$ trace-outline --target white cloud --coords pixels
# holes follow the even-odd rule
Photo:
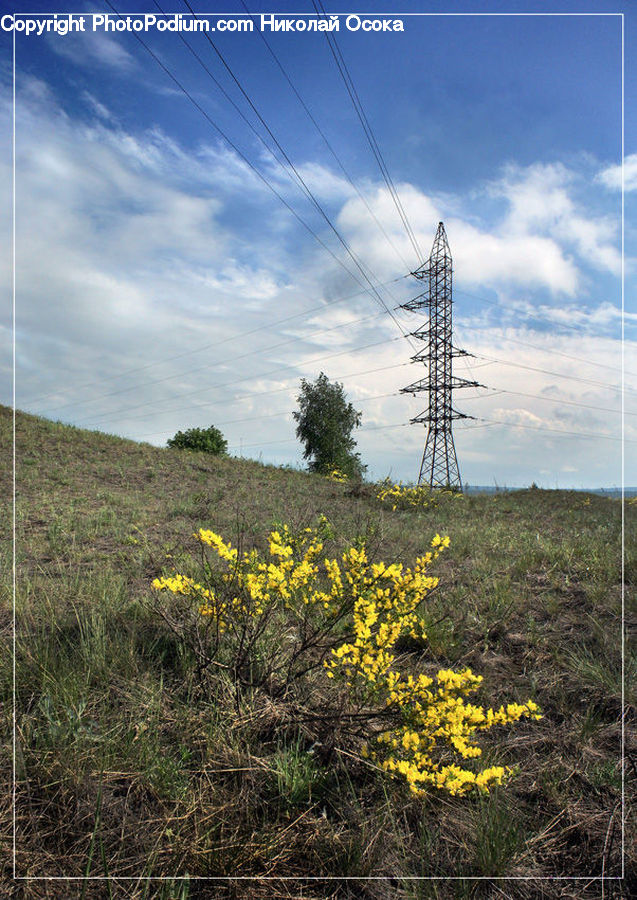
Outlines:
[[[86,90],[82,92],[82,97],[92,111],[100,118],[108,122],[114,122],[114,117],[105,105],[100,102],[93,94]]]
[[[561,164],[534,165],[524,170],[511,165],[506,170],[504,176],[489,187],[493,195],[505,198],[510,206],[505,225],[515,232],[525,234],[533,227],[543,229],[548,226],[555,225],[566,216],[570,216],[573,211],[573,204],[567,192],[567,187],[571,178],[565,167]]]
[[[511,165],[502,178],[490,186],[491,193],[506,200],[510,208],[502,227],[505,232],[522,236],[541,235],[560,245],[562,254],[566,248],[574,249],[580,257],[597,268],[608,271],[616,276],[620,274],[621,264],[617,218],[583,216],[571,194],[575,176],[562,165],[537,164],[523,169]],[[572,289],[565,292],[572,294],[577,285],[573,284]]]
[[[445,219],[445,226],[451,243],[457,277],[465,284],[486,286],[523,285],[548,289],[553,293],[574,294],[578,284],[577,264],[567,257],[557,241],[547,237],[500,228],[493,229],[479,228],[464,219],[451,216]],[[374,270],[384,277],[389,277],[401,263],[401,255],[415,268],[414,254],[388,190],[379,187],[367,199],[375,215],[383,224],[397,250],[393,249],[375,223],[359,198],[352,198],[344,205],[338,220],[356,253],[364,259],[373,261]],[[428,254],[432,239],[432,224],[442,219],[442,206],[409,185],[399,185],[398,190],[423,252]]]
[[[321,201],[341,203],[356,193],[355,189],[346,178],[317,163],[312,162],[301,165],[294,165],[297,171],[312,193]],[[278,166],[270,165],[270,175],[281,181],[281,171]]]
[[[599,172],[597,177],[599,181],[611,190],[621,190],[622,172],[621,164],[609,166]],[[624,187],[625,191],[632,191],[637,190],[637,154],[630,154],[624,158]]]
[[[550,293],[573,295],[577,289],[579,281],[578,269],[573,260],[568,258],[557,242],[549,238],[530,234],[493,234],[482,232],[473,226],[463,222],[449,222],[449,230],[454,227],[454,255],[459,280],[470,285],[495,286],[515,285],[549,289]]]
[[[83,33],[70,33],[60,40],[55,34],[48,38],[48,45],[54,52],[78,65],[94,68],[95,64],[124,74],[128,74],[135,69],[137,65],[133,57],[123,47],[120,42],[99,31],[95,32],[90,30]]]
[[[367,205],[356,195],[345,202],[337,218],[337,226],[343,231],[355,253],[370,264],[381,278],[389,278],[399,270],[415,268],[423,261],[416,257],[388,188],[383,187],[371,187],[365,192]],[[397,189],[419,244],[424,253],[428,254],[432,238],[432,223],[438,223],[440,214],[434,201],[409,184],[398,184]],[[379,229],[378,222],[382,225],[384,232]]]
[[[552,306],[543,303],[535,305],[512,296],[507,298],[501,298],[502,306],[502,315],[506,315],[509,309],[516,314],[521,314],[535,321],[543,321],[568,327],[575,326],[596,334],[609,329],[618,335],[622,316],[621,308],[607,301],[602,302],[592,307],[587,307],[582,304],[570,303],[568,305]],[[625,310],[624,319],[626,323],[637,323],[637,314]]]
[[[505,422],[515,426],[547,427],[551,420],[542,417],[532,412],[525,408],[510,408],[496,407],[493,411],[493,415],[497,420]]]

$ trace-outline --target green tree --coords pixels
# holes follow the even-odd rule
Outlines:
[[[168,447],[173,448],[205,452],[215,455],[221,455],[226,453],[227,447],[227,442],[220,430],[213,425],[206,429],[198,428],[190,428],[184,432],[178,431],[175,436],[167,441]]]
[[[336,468],[351,477],[360,477],[366,468],[361,462],[359,453],[353,453],[356,443],[351,434],[353,429],[360,426],[361,415],[346,398],[342,384],[330,382],[325,373],[321,373],[314,383],[301,378],[301,392],[297,399],[300,408],[292,414],[297,422],[296,435],[304,445],[304,458],[309,460],[309,470],[326,475]]]

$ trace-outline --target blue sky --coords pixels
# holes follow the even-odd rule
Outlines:
[[[626,341],[626,484],[637,484],[634,444],[637,440],[637,310],[631,294],[637,156],[632,116],[635,13],[630,4],[565,2],[558,9],[573,16],[420,16],[405,13],[548,11],[547,3],[404,3],[404,33],[349,33],[342,18],[337,41],[420,248],[418,258],[403,226],[322,33],[263,33],[306,110],[258,32],[210,35],[253,107],[203,35],[183,33],[218,85],[176,34],[151,32],[140,36],[191,95],[191,102],[132,34],[16,35],[16,403],[20,409],[162,445],[178,429],[217,423],[235,452],[280,464],[302,463],[291,414],[300,380],[324,373],[340,382],[364,416],[358,444],[372,477],[416,478],[424,441],[423,426],[406,424],[426,403],[396,392],[425,373],[408,359],[415,351],[401,333],[423,324],[417,316],[384,311],[419,292],[409,273],[427,257],[439,220],[444,220],[454,258],[454,341],[476,357],[457,360],[455,372],[485,386],[455,392],[455,407],[477,418],[456,422],[455,438],[463,479],[474,484],[606,486],[620,484],[621,130],[621,20],[617,15],[584,16],[581,12],[626,13]],[[4,227],[10,234],[12,34],[3,32],[2,72]],[[333,230],[271,152],[273,134],[334,227],[378,288],[372,294]],[[312,4],[246,2],[251,11],[312,15]],[[374,18],[387,4],[371,2],[359,7],[333,2],[328,11]],[[196,10],[246,16],[240,0],[192,5]],[[86,15],[109,11],[105,5],[70,2],[63,10]],[[156,11],[154,5],[121,1],[115,8],[128,15]],[[10,403],[11,357],[4,355],[2,401]],[[5,255],[0,276],[10,288],[10,259]],[[51,4],[32,3],[29,14],[42,17]],[[2,329],[10,335],[10,309],[5,309]],[[188,12],[177,0],[166,10]]]

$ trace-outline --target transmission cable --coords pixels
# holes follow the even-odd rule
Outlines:
[[[198,390],[189,392],[190,397],[210,390],[229,386],[246,381],[253,381],[257,379],[265,378],[286,369],[299,367],[298,362],[277,367],[264,373],[254,374],[238,379],[233,379],[225,383],[208,385]],[[360,347],[352,348],[327,355],[323,355],[306,360],[301,364],[306,366],[311,364],[340,356],[353,354],[353,353],[401,340],[402,336],[399,335],[394,337],[371,343]],[[101,414],[100,419],[109,418],[119,413],[142,407],[149,405],[148,401],[120,410],[116,410],[107,414]],[[160,401],[150,401],[153,402],[162,402]]]
[[[514,343],[547,353],[549,353],[554,356],[559,356],[570,360],[619,373],[619,367],[606,364],[598,363],[584,357],[576,356],[559,351],[552,348],[547,348],[525,341],[507,336],[502,335],[501,340]],[[490,329],[477,329],[473,328],[472,331],[477,332],[487,332],[491,333]],[[637,373],[624,371],[624,375],[629,375],[637,378]]]
[[[361,288],[361,290],[346,296],[325,301],[321,304],[283,318],[271,321],[267,325],[261,325],[247,331],[239,332],[221,340],[205,344],[187,351],[136,367],[124,371],[117,374],[105,375],[99,381],[75,385],[72,388],[52,391],[22,403],[37,403],[48,397],[89,387],[98,386],[106,381],[118,379],[154,367],[199,353],[235,340],[248,337],[261,331],[269,329],[273,326],[284,324],[297,318],[302,318],[316,312],[321,312],[327,307],[339,303],[345,302],[367,292],[367,288]],[[403,275],[386,282],[382,286],[395,283],[409,276]],[[304,339],[300,335],[299,340]]]
[[[629,439],[596,433],[572,431],[568,431],[561,429],[555,429],[544,426],[540,426],[486,419],[478,416],[478,421],[491,425],[497,425],[514,428],[522,428],[532,430],[544,431],[563,435],[580,437],[597,438],[616,441],[623,441],[631,443],[637,443],[637,440]]]
[[[380,430],[391,429],[408,426],[410,423],[401,422],[403,423],[392,423],[387,425],[365,426],[361,426],[357,433]],[[258,442],[250,444],[242,444],[243,448],[250,447],[258,447],[276,444],[287,443],[297,443],[296,437],[263,442]],[[230,449],[236,449],[236,447]]]
[[[329,32],[325,31],[324,33],[332,54],[354,107],[366,137],[397,210],[416,254],[419,266],[425,258],[419,246],[414,232],[409,222],[401,201],[390,174],[375,136],[366,115],[361,101],[346,63],[334,36]],[[312,0],[313,6],[318,16],[327,19],[327,14],[320,0],[318,7],[316,1]]]
[[[366,270],[365,266],[333,223],[313,193],[289,156],[259,111],[257,107],[231,68],[223,55],[206,30],[203,35],[211,46],[228,73],[275,144],[291,169],[303,191],[316,208],[345,250],[369,286],[370,290],[401,332],[402,336],[407,337],[398,320],[377,291]],[[199,21],[199,16],[191,6],[189,0],[182,0],[193,16]]]
[[[288,386],[266,389],[231,397],[227,400],[204,401],[193,406],[185,407],[183,403],[177,406],[155,410],[146,414],[135,416],[133,422],[173,412],[183,412],[187,410],[201,410],[205,407],[225,405],[229,402],[234,403],[252,399],[271,394],[298,390],[297,386]],[[395,364],[342,375],[334,376],[336,380],[366,375],[388,370],[408,366],[409,362]],[[163,402],[163,400],[156,400],[114,411],[113,413],[101,415],[98,422],[108,421],[115,415],[142,407]],[[230,382],[225,385],[214,385],[208,387],[211,389],[218,387],[230,386],[235,382]]]
[[[521,309],[514,307],[508,307],[489,299],[460,289],[454,288],[454,293],[472,298],[496,308],[502,313],[511,313],[523,316],[541,322],[548,322],[552,325],[565,329],[581,333],[582,325],[578,324],[556,321],[548,315],[541,316],[536,313],[532,313],[527,310]]]
[[[234,404],[246,400],[252,400],[257,399],[264,395],[287,392],[288,394],[299,389],[295,386],[287,386],[277,388],[262,390],[239,396],[232,397],[228,400],[212,402],[184,408],[183,404],[167,409],[156,410],[150,413],[132,417],[123,421],[139,422],[145,419],[152,418],[172,412],[183,412],[196,409],[198,411],[207,410],[211,406],[225,406],[230,402]],[[344,375],[333,376],[335,380],[345,379],[402,367],[410,364],[406,362],[355,373],[348,373]],[[287,415],[289,411],[270,413],[233,420],[232,423]],[[400,390],[390,393],[357,399],[353,398],[357,403],[369,400],[396,396],[400,396]],[[481,399],[481,397],[471,396],[464,399]],[[228,422],[217,422],[218,425],[231,424]]]
[[[235,379],[225,383],[209,385],[196,391],[189,392],[189,397],[214,389],[231,386],[236,383],[257,378],[262,378],[294,366],[296,364],[287,364],[278,368],[256,376],[251,376],[241,379]],[[147,401],[107,413],[102,413],[97,420],[89,420],[89,424],[112,420],[113,416],[138,409],[146,406],[163,402],[161,399],[153,401]],[[371,347],[394,342],[401,338],[395,337],[358,348],[324,356],[315,357],[303,364],[318,362],[347,353],[351,353]],[[584,379],[543,370],[537,370],[557,377],[569,378],[609,389],[616,390],[616,386],[595,382],[590,382]],[[394,366],[383,367],[362,372],[339,376],[344,378],[358,375],[371,374],[378,371],[383,371],[389,368],[401,367],[411,365],[411,362],[407,361]],[[240,398],[231,398],[232,402],[236,399],[247,399],[260,396],[262,394],[272,393],[284,390],[293,390],[293,388],[279,388],[272,390],[258,391],[247,394]],[[473,397],[465,397],[466,400],[483,399],[492,396],[496,396],[494,392],[515,394],[522,392],[509,391],[505,389],[487,388],[493,393],[480,395]],[[183,411],[183,403],[178,406],[163,410],[155,410],[150,416],[165,412]],[[494,359],[487,361],[477,368],[497,362],[507,362]],[[565,402],[571,405],[586,406],[572,401],[567,401],[555,400],[555,402]],[[532,395],[520,394],[524,396],[537,397],[537,399],[554,399],[541,397],[537,395]],[[510,365],[519,366],[520,364],[510,363]]]
[[[136,422],[150,418],[155,418],[159,415],[163,415],[173,412],[183,412],[192,410],[205,411],[210,407],[225,406],[229,403],[237,403],[247,400],[257,400],[263,396],[278,393],[291,393],[298,390],[298,386],[285,385],[286,386],[256,391],[246,394],[231,397],[227,400],[205,401],[186,407],[182,404],[168,408],[164,408],[133,417],[132,421]],[[345,380],[350,378],[403,367],[409,364],[405,362],[357,372],[334,376],[335,380],[341,379]],[[115,413],[101,417],[99,422],[109,421]],[[131,421],[131,419],[125,419],[122,421]],[[156,403],[162,401],[150,401]],[[141,404],[144,406],[149,404]]]
[[[572,380],[591,385],[625,393],[625,392],[637,394],[637,390],[633,388],[605,383],[583,378],[577,376],[554,372],[537,367],[531,366],[481,354],[472,354],[478,359],[490,360],[490,361],[505,365],[527,370],[534,371],[556,377]]]
[[[519,344],[537,350],[585,364],[618,372],[618,368],[607,364],[598,363],[583,357],[576,356],[552,349],[545,348],[533,343],[502,335],[500,340]],[[454,293],[469,296],[475,299],[493,306],[503,312],[511,310],[485,298],[459,290],[454,289]],[[512,311],[529,318],[539,321],[551,321],[548,317],[544,318],[521,310],[512,309]],[[492,333],[492,330],[463,325],[462,330],[466,328],[473,333]],[[558,323],[562,327],[569,328],[581,333],[578,326]],[[623,371],[625,375],[637,377],[637,373]],[[459,330],[456,322],[455,329]],[[394,309],[399,310],[400,306]]]
[[[306,114],[312,123],[347,180],[356,192],[389,244],[406,268],[410,268],[409,264],[396,246],[369,204],[366,198],[348,172],[337,153],[296,87],[288,73],[281,63],[280,59],[261,30],[257,30],[259,35],[289,86],[297,98]],[[248,15],[253,15],[244,0],[240,0]]]
[[[621,414],[623,410],[587,404],[575,401],[527,393],[500,388],[486,388],[493,393],[476,396],[464,396],[464,400],[486,399],[490,397],[494,397],[501,394],[513,395],[560,404],[575,406],[581,408],[611,413]],[[625,412],[625,415],[637,416],[637,412],[635,413]]]
[[[523,425],[493,420],[480,419],[479,421],[484,422],[484,427],[497,425],[518,428],[523,428],[531,430],[551,432],[560,435],[619,441],[624,440],[629,443],[637,443],[637,440],[627,439],[606,435],[583,432],[572,432],[559,429],[553,429],[542,426]],[[361,434],[371,431],[407,427],[410,423],[401,422],[378,426],[362,426],[356,434]],[[296,443],[295,437],[264,442],[258,442],[250,444],[243,444],[242,448],[257,447],[285,443]],[[460,430],[472,430],[481,426],[460,426]],[[238,449],[234,447],[230,449]]]
[[[214,368],[272,350],[295,343],[299,341],[308,340],[318,335],[364,323],[379,317],[384,312],[380,311],[344,324],[340,323],[336,325],[316,330],[308,334],[292,337],[268,347],[255,349],[228,359],[204,364],[195,368],[191,368],[186,372],[179,372],[143,383],[122,388],[86,400],[72,401],[49,409],[48,412],[54,412],[72,405],[84,405],[99,400],[148,387],[171,380],[188,376],[206,369]]]
[[[553,356],[559,356],[570,360],[605,369],[619,373],[619,368],[605,364],[595,362],[584,357],[580,357],[550,348],[544,348],[536,344],[507,336],[502,335],[500,339],[506,342],[514,343],[547,353]],[[492,333],[491,329],[485,329],[471,328],[471,333]],[[624,372],[625,375],[629,375],[637,377],[637,373],[628,372]]]
[[[156,418],[174,412],[183,413],[187,411],[207,412],[210,407],[226,407],[229,403],[233,404],[249,400],[258,402],[261,397],[278,393],[291,393],[298,390],[298,385],[286,386],[255,391],[245,394],[231,397],[225,400],[205,401],[186,407],[183,402],[178,405],[156,409],[151,412],[123,419],[119,417],[121,413],[163,402],[159,400],[153,401],[103,414],[97,419],[89,419],[87,425],[98,426],[102,423],[112,421],[114,416],[118,415],[118,423],[131,421],[137,422],[150,418]],[[379,367],[358,372],[350,372],[339,375],[331,376],[336,380],[343,380],[404,367],[410,364],[408,361],[387,366]],[[224,385],[214,385],[209,388],[211,389],[233,385],[228,383]],[[467,396],[466,400],[483,399],[479,396]],[[400,395],[400,390],[396,395]]]
[[[363,288],[362,283],[299,215],[270,182],[239,149],[196,100],[181,82],[136,32],[132,34],[162,69],[235,152],[317,241],[350,276]],[[387,312],[400,330],[403,337],[407,337],[391,310],[387,307],[362,267],[357,261],[351,251],[347,251],[366,281],[372,294],[375,295],[381,305]],[[123,17],[109,0],[103,0],[122,21]],[[327,218],[329,225],[337,234],[342,244],[347,245]]]
[[[290,409],[280,412],[270,413],[217,422],[216,426],[220,427],[229,425],[274,418],[278,418],[291,415]],[[374,400],[392,397],[399,396],[399,391],[375,395],[369,397],[359,398],[351,397],[352,402],[358,405]],[[150,433],[143,433],[137,436],[139,438],[171,433],[175,430],[173,428]]]

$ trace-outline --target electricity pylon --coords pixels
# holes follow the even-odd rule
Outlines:
[[[427,423],[428,427],[418,482],[433,487],[447,487],[463,489],[452,432],[452,420],[471,417],[454,410],[452,404],[452,391],[456,388],[472,386],[479,387],[479,383],[452,376],[452,357],[471,355],[465,351],[455,348],[452,342],[452,259],[444,225],[440,221],[429,259],[423,266],[411,274],[416,278],[427,283],[427,290],[401,307],[412,312],[428,310],[428,322],[411,334],[428,345],[413,357],[411,361],[428,363],[428,375],[401,390],[401,392],[414,394],[428,390],[428,409],[411,420],[412,423]]]

